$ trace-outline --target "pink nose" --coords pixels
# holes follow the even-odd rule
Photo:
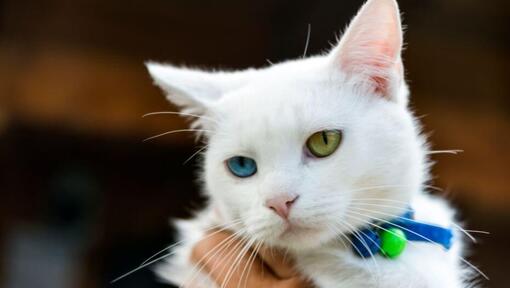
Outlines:
[[[277,214],[284,219],[287,219],[290,212],[291,207],[295,202],[299,196],[287,194],[282,194],[284,195],[279,195],[266,201],[266,207],[267,207],[272,210]]]

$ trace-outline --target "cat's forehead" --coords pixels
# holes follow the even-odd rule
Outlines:
[[[254,82],[225,97],[218,103],[219,127],[221,134],[226,136],[224,140],[233,146],[229,149],[266,149],[273,152],[278,151],[283,147],[301,147],[306,139],[314,132],[326,129],[341,129],[346,121],[353,119],[346,114],[353,109],[348,109],[349,96],[339,89],[318,78],[314,79],[303,77],[291,77],[284,79],[266,79]]]
[[[221,98],[217,106],[219,110],[225,114],[233,115],[239,113],[238,117],[256,115],[269,117],[273,115],[285,112],[290,112],[302,110],[306,107],[309,107],[319,100],[319,99],[313,95],[327,93],[329,83],[329,73],[316,61],[298,61],[294,62],[287,62],[280,64],[261,70],[254,75],[242,86],[228,93]]]
[[[242,87],[226,94],[218,101],[213,109],[217,114],[218,120],[218,131],[226,145],[231,145],[228,149],[248,148],[255,147],[272,151],[277,151],[281,147],[300,146],[312,133],[327,129],[341,129],[347,122],[354,119],[351,115],[356,97],[348,87],[342,83],[341,77],[336,77],[324,64],[322,59],[313,59],[306,61],[292,62],[274,66],[258,73],[252,80]]]
[[[316,87],[310,83],[306,84],[296,79],[281,80],[275,81],[267,78],[267,81],[258,81],[248,85],[234,92],[223,99],[219,106],[219,112],[224,120],[233,124],[253,125],[262,124],[269,128],[278,129],[283,129],[298,128],[294,126],[302,126],[308,123],[319,121],[320,115],[328,114],[327,106],[321,107],[322,101],[317,96],[322,93],[326,97],[326,91],[325,87]]]

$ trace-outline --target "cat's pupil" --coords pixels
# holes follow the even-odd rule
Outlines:
[[[328,145],[328,137],[325,131],[322,131],[322,137],[325,144]]]

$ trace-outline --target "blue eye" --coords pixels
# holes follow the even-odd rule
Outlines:
[[[255,160],[246,157],[240,156],[234,156],[234,157],[227,159],[226,163],[228,168],[231,172],[233,174],[238,177],[243,178],[249,177],[253,175],[257,172],[257,168]]]

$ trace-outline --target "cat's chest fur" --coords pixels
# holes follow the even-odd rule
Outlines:
[[[452,248],[447,251],[440,247],[431,243],[411,242],[401,256],[396,259],[388,259],[378,255],[372,258],[361,258],[354,254],[350,243],[340,236],[337,240],[313,249],[289,252],[296,262],[296,268],[306,277],[310,278],[317,287],[324,288],[342,287],[347,288],[373,287],[388,288],[424,288],[441,287],[450,288],[465,287],[462,276],[465,272],[460,264],[462,243],[459,235],[455,235]],[[191,249],[196,242],[205,237],[209,227],[217,227],[223,223],[228,223],[228,219],[222,219],[215,210],[211,207],[192,220],[181,220],[176,223],[182,244],[174,249],[174,254],[161,265],[157,269],[158,274],[165,280],[176,285],[187,287],[217,287],[205,274],[197,271],[195,264],[190,261]],[[417,220],[434,222],[443,225],[453,225],[453,212],[441,199],[421,194],[413,202],[413,206],[416,211]]]

